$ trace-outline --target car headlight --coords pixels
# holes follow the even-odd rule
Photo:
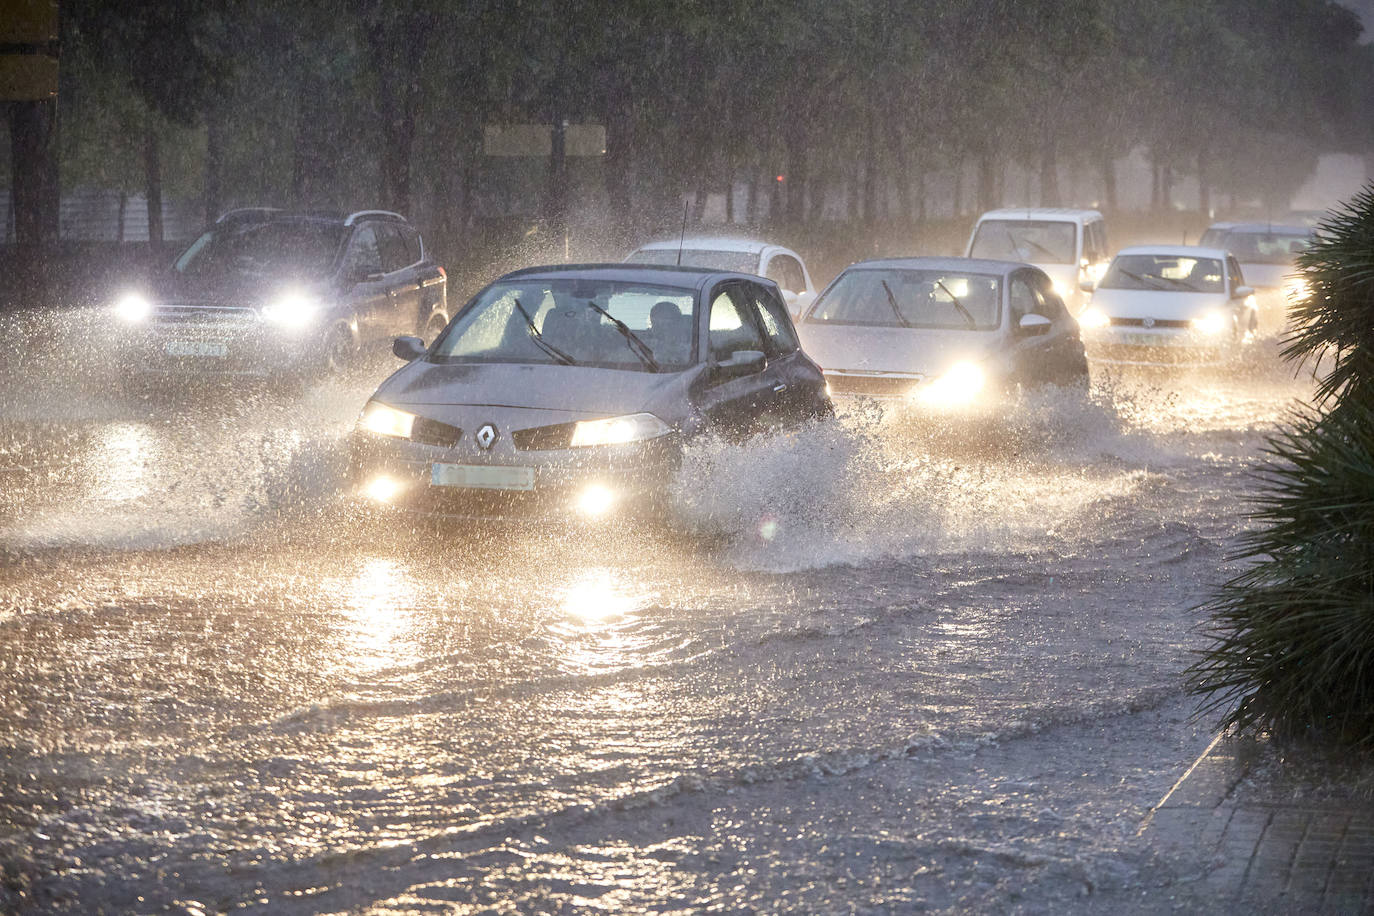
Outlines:
[[[410,438],[416,415],[396,409],[376,401],[369,401],[365,407],[359,421],[359,427],[374,434],[400,438]]]
[[[924,404],[941,407],[953,407],[966,405],[974,400],[986,385],[986,375],[983,369],[973,362],[963,361],[955,364],[943,374],[927,384],[916,389],[915,394]]]
[[[651,413],[638,413],[612,418],[576,422],[570,442],[571,447],[621,444],[657,438],[671,431],[669,426]]]
[[[1078,316],[1077,320],[1080,328],[1093,329],[1097,329],[1105,327],[1110,324],[1110,318],[1100,308],[1089,306]]]
[[[144,297],[135,293],[130,293],[119,299],[114,308],[115,312],[119,318],[130,323],[138,323],[144,321],[152,314],[152,304]]]
[[[1210,311],[1191,321],[1191,327],[1199,333],[1210,336],[1220,334],[1227,330],[1230,324],[1229,316],[1219,311]]]
[[[319,304],[317,300],[300,293],[288,293],[264,306],[261,312],[262,317],[269,322],[288,328],[300,328],[312,322],[319,312]]]
[[[1052,287],[1057,296],[1062,300],[1067,300],[1071,298],[1072,291],[1068,285],[1059,280],[1052,280]]]

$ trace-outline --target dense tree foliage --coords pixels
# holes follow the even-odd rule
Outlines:
[[[959,166],[958,210],[990,206],[1002,198],[1008,163],[1037,176],[1033,203],[1067,203],[1058,178],[1066,170],[1099,176],[1097,200],[1110,209],[1117,201],[1113,161],[1131,149],[1145,149],[1156,169],[1155,205],[1185,203],[1205,211],[1218,192],[1249,200],[1284,201],[1308,171],[1315,149],[1368,149],[1368,119],[1360,115],[1374,71],[1354,13],[1330,0],[694,0],[669,5],[646,0],[302,0],[298,3],[64,0],[63,179],[160,194],[163,183],[203,203],[207,216],[236,203],[324,206],[384,205],[412,212],[440,235],[457,238],[478,212],[520,213],[562,227],[572,199],[612,233],[673,224],[685,193],[704,206],[706,192],[724,192],[729,219],[803,224],[822,215],[859,223],[915,223],[926,213],[927,175]],[[483,156],[483,127],[520,122],[550,125],[553,154],[514,164]],[[605,126],[605,155],[593,161],[564,156],[561,127],[564,123]],[[1170,187],[1185,174],[1198,177],[1198,200],[1177,202]]]
[[[1288,358],[1316,366],[1320,377],[1317,408],[1295,418],[1290,428],[1272,440],[1255,517],[1261,525],[1246,537],[1239,557],[1247,566],[1212,599],[1214,644],[1192,670],[1193,688],[1223,714],[1224,724],[1336,741],[1374,749],[1374,186],[1324,223],[1316,244],[1298,259],[1309,292],[1292,308],[1293,329],[1284,352]]]

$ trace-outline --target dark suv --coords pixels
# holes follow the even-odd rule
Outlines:
[[[252,208],[226,212],[143,291],[127,293],[114,307],[124,332],[120,347],[126,368],[137,373],[171,373],[298,377],[340,369],[368,349],[384,350],[394,337],[417,334],[430,340],[448,323],[445,271],[430,259],[418,231],[397,213],[368,210],[342,216]]]

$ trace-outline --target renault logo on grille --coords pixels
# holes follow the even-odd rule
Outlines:
[[[489,423],[483,425],[477,432],[475,437],[478,444],[484,449],[490,449],[497,438],[498,433],[494,425]]]
[[[1152,317],[1147,317],[1142,320],[1143,327],[1147,328],[1151,328],[1155,326],[1156,320]]]

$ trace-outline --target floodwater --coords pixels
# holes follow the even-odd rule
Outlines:
[[[324,384],[295,397],[245,388],[192,393],[153,403],[112,393],[97,357],[99,329],[27,315],[2,345],[0,393],[0,911],[337,913],[1085,911],[1167,878],[1138,826],[1212,736],[1180,681],[1202,639],[1196,605],[1226,572],[1264,438],[1312,385],[1279,365],[1274,345],[1257,346],[1249,365],[1217,373],[1098,377],[1091,396],[1049,391],[973,418],[926,417],[850,404],[837,423],[732,448],[699,446],[685,465],[668,531],[413,527],[355,511],[340,494],[340,446],[377,376]]]

